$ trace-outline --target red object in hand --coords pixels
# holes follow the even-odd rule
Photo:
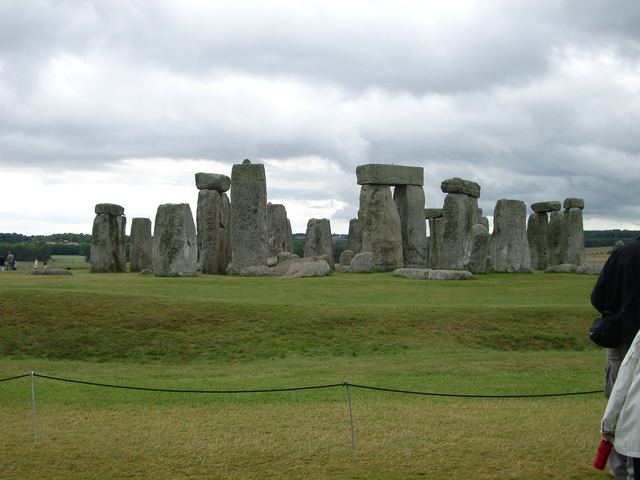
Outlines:
[[[596,456],[593,463],[594,468],[601,470],[605,468],[608,458],[613,446],[612,442],[608,442],[604,440],[602,440],[599,445]]]

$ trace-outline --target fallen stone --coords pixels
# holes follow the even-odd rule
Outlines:
[[[59,268],[55,268],[53,269],[32,269],[26,272],[27,275],[50,275],[57,276],[74,275],[71,271]]]
[[[461,270],[430,270],[428,280],[465,280],[472,279],[473,277],[472,273],[467,271]]]
[[[293,278],[328,276],[331,272],[331,268],[328,262],[323,259],[314,259],[314,261],[306,262],[294,262],[290,267],[284,278]]]
[[[574,264],[562,264],[558,265],[554,265],[549,267],[545,270],[545,273],[576,273],[578,266]]]
[[[242,276],[252,277],[275,276],[276,272],[272,269],[263,264],[259,266],[252,266],[246,267],[240,270],[239,274]]]
[[[372,252],[362,252],[354,256],[350,263],[350,268],[353,273],[361,273],[370,272],[374,271],[374,256]]]
[[[580,274],[593,275],[599,275],[605,263],[583,263],[576,269],[576,273]]]
[[[416,279],[429,280],[429,275],[430,269],[416,268],[401,268],[397,269],[393,272],[395,276],[398,276],[411,279]]]

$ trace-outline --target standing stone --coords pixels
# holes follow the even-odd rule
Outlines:
[[[425,196],[423,186],[407,185],[405,186],[396,186],[394,192],[394,200],[397,206],[401,221],[401,227],[403,243],[404,268],[426,268],[427,264],[427,247],[426,224],[424,213]]]
[[[551,211],[547,230],[549,267],[564,264],[564,247],[565,243],[564,239],[565,233],[564,223],[565,219],[561,211]]]
[[[153,241],[153,269],[156,276],[168,277],[175,276],[195,276],[197,267],[197,238],[196,229],[190,206],[186,203],[180,204],[164,204],[159,206],[156,214]]]
[[[95,207],[96,216],[94,220],[92,231],[92,237],[90,253],[90,271],[94,273],[103,273],[112,272],[119,273],[126,272],[126,238],[125,233],[126,221],[126,217],[123,216],[124,208],[118,205],[112,204],[97,204]]]
[[[198,199],[196,215],[198,251],[200,269],[203,274],[219,274],[220,229],[221,197],[219,192],[215,190],[205,189],[201,189],[198,195]]]
[[[310,219],[307,224],[304,254],[305,258],[321,256],[327,256],[329,265],[332,270],[334,266],[334,258],[332,238],[331,228],[329,219]]]
[[[218,260],[219,273],[223,274],[227,272],[229,263],[231,262],[232,255],[231,246],[231,206],[229,198],[226,193],[221,193],[220,197],[221,199],[219,219],[220,219],[220,223],[219,227],[220,231],[218,237],[219,241]]]
[[[389,185],[374,185],[366,184],[361,187],[360,198],[360,210],[358,215],[362,225],[362,252],[373,252],[374,269],[379,271],[394,270],[403,266],[403,248],[401,222],[397,207],[392,197]]]
[[[443,235],[440,243],[439,268],[451,270],[466,270],[471,253],[471,229],[480,219],[477,198],[460,193],[448,193],[445,199],[443,209]]]
[[[152,231],[152,224],[150,219],[137,217],[132,219],[130,238],[130,272],[139,272],[146,269],[152,269],[153,265],[152,248],[153,248]]]
[[[491,245],[491,257],[493,269],[497,272],[522,273],[528,273],[532,272],[529,246],[526,231],[526,217],[527,211],[526,204],[519,200],[502,199],[497,202],[494,213],[494,230]]]
[[[487,259],[489,252],[490,243],[489,241],[490,237],[488,228],[480,223],[476,223],[471,230],[471,252],[468,264],[466,270],[474,274],[481,273],[485,273],[487,266]]]
[[[349,223],[348,242],[347,249],[352,251],[355,256],[362,251],[362,224],[360,219],[355,219],[351,219]]]
[[[231,177],[231,240],[233,269],[237,272],[248,266],[266,266],[269,250],[267,223],[267,195],[265,170],[263,164],[253,164],[246,158],[242,164],[233,165]]]
[[[275,204],[267,203],[268,234],[269,250],[269,256],[275,256],[282,252],[286,252],[293,253],[293,240],[291,224],[288,218],[285,206],[280,204]]]
[[[440,241],[444,232],[444,228],[443,209],[439,208],[427,208],[425,211],[425,217],[429,225],[429,239],[428,262],[427,267],[433,269],[439,269],[439,254],[441,242]]]
[[[530,249],[531,265],[534,270],[545,270],[549,266],[548,241],[548,228],[549,218],[546,212],[534,213],[529,216],[527,227],[527,235]]]
[[[564,256],[564,263],[568,263],[578,265],[585,263],[584,231],[583,228],[583,216],[582,211],[584,207],[584,203],[583,199],[575,198],[567,198],[564,202],[564,222],[565,234],[564,239],[565,243]]]

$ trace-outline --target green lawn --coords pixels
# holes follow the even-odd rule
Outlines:
[[[1,463],[6,478],[469,478],[584,479],[604,477],[590,466],[597,446],[599,420],[605,405],[602,394],[533,398],[475,398],[420,395],[364,389],[354,385],[409,391],[461,395],[527,395],[581,392],[601,389],[605,353],[589,343],[586,332],[595,314],[587,299],[596,277],[563,274],[481,275],[471,281],[431,282],[399,278],[387,273],[297,279],[200,276],[193,278],[159,278],[128,274],[91,274],[82,269],[67,277],[28,276],[19,271],[0,276],[0,288],[6,306],[0,314],[0,379],[28,373],[106,384],[180,390],[249,390],[338,385],[321,389],[258,393],[171,393],[107,388],[34,377],[38,442],[34,444],[30,377],[0,383]],[[352,452],[349,407],[344,380],[349,384],[356,448]]]

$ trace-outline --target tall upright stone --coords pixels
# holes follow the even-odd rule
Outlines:
[[[424,215],[424,210],[425,198],[423,186],[407,185],[395,186],[394,193],[394,200],[397,206],[401,221],[401,228],[403,243],[403,259],[405,268],[426,268],[428,259],[427,250],[426,221]]]
[[[310,219],[307,224],[304,257],[325,256],[329,258],[328,264],[332,270],[334,267],[334,258],[332,238],[331,228],[329,219]]]
[[[389,185],[382,185],[366,184],[361,186],[360,199],[360,209],[358,214],[362,227],[362,252],[372,252],[374,259],[374,269],[379,271],[392,270],[403,267],[403,246],[401,222],[397,207],[393,199]]]
[[[267,206],[268,233],[269,249],[269,256],[275,256],[282,252],[286,252],[293,253],[293,238],[291,224],[287,216],[285,205],[268,203]]]
[[[239,272],[244,268],[251,266],[266,266],[269,255],[269,247],[267,225],[267,195],[265,170],[263,164],[251,164],[250,160],[246,159],[242,164],[233,165],[231,177],[231,233],[232,263],[234,271]]]
[[[429,239],[428,262],[427,267],[433,269],[440,269],[439,257],[440,257],[439,253],[441,249],[441,239],[444,233],[444,227],[443,208],[425,208],[425,217],[429,226]]]
[[[519,200],[502,199],[497,202],[494,213],[494,228],[491,246],[491,258],[493,270],[497,272],[522,273],[528,273],[532,272],[530,252],[526,230],[527,211],[526,204]]]
[[[577,265],[582,265],[585,261],[584,233],[583,218],[584,200],[580,198],[567,198],[564,202],[564,217],[565,237],[564,262]]]
[[[222,201],[219,191],[207,189],[201,189],[198,194],[198,199],[196,215],[198,251],[200,269],[203,274],[218,274],[220,269],[219,264],[220,218]]]
[[[218,256],[218,261],[219,273],[226,273],[229,265],[232,259],[231,240],[231,205],[229,197],[226,193],[221,193],[220,217],[220,226]]]
[[[441,185],[442,192],[447,194],[445,198],[443,209],[444,228],[439,261],[440,268],[454,270],[467,270],[472,248],[472,227],[480,221],[481,213],[478,207],[478,199],[480,195],[480,187],[477,183],[455,177],[444,181]]]
[[[469,259],[466,270],[474,274],[485,273],[487,269],[487,258],[489,254],[490,243],[489,241],[490,237],[488,228],[481,223],[476,223],[471,230],[471,247]]]
[[[190,205],[186,203],[179,204],[164,204],[159,206],[156,214],[153,241],[153,269],[156,276],[167,277],[177,276],[184,277],[195,276],[197,268],[197,238],[196,229]]]
[[[362,224],[360,219],[356,218],[349,221],[348,239],[348,244],[347,249],[353,252],[354,255],[356,255],[362,251]]]
[[[559,207],[558,210],[554,210],[550,212],[549,222],[547,228],[548,250],[548,262],[549,266],[556,266],[564,263],[565,227],[564,229],[565,218]]]
[[[549,265],[550,258],[549,245],[549,212],[559,211],[561,207],[559,202],[552,201],[540,202],[534,203],[530,206],[534,213],[529,216],[527,227],[527,233],[530,249],[531,262],[533,270],[546,270]]]
[[[152,269],[153,265],[152,248],[153,248],[152,231],[152,224],[149,218],[136,217],[132,219],[130,237],[130,272],[139,272],[146,269]]]
[[[90,253],[90,272],[97,273],[105,273],[110,272],[119,273],[126,272],[126,238],[125,234],[126,222],[126,217],[124,217],[124,208],[115,204],[103,203],[105,204],[96,204],[95,209],[96,216],[93,223]]]

